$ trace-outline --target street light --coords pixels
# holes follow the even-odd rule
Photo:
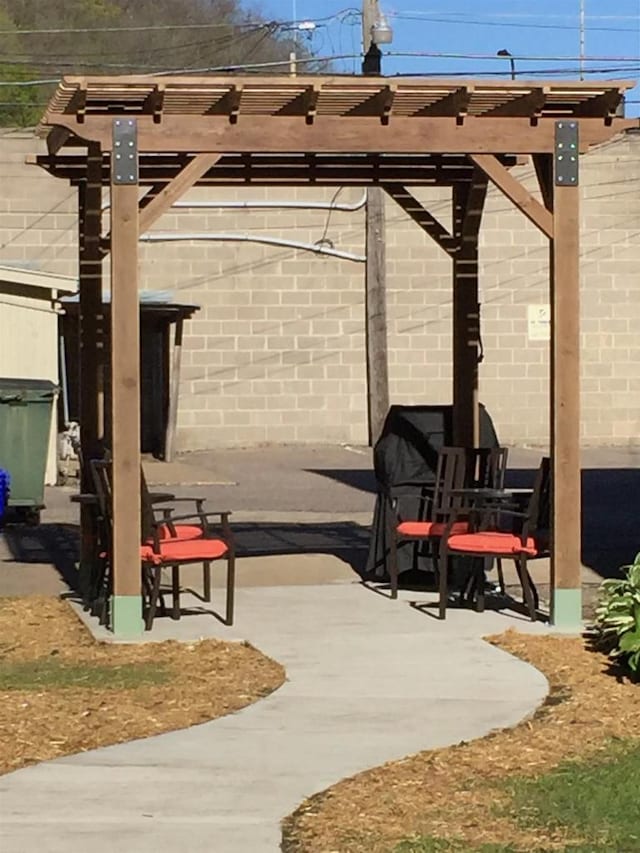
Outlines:
[[[393,30],[387,18],[380,9],[378,0],[363,0],[363,45],[365,54],[361,72],[366,75],[381,75],[381,60],[382,54],[378,45],[391,43],[393,39]]]
[[[513,57],[510,52],[506,49],[502,49],[497,52],[497,56],[501,57],[505,57],[509,58],[511,71],[511,79],[514,80],[516,79],[515,61]]]

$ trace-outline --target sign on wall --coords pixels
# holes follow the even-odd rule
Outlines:
[[[528,337],[529,341],[550,341],[551,314],[549,304],[536,304],[528,306]]]

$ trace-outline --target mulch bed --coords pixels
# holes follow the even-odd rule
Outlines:
[[[53,655],[60,664],[88,664],[94,666],[116,666],[126,664],[158,664],[168,671],[168,681],[161,684],[143,684],[132,689],[57,687],[40,690],[0,690],[0,774],[37,762],[190,726],[234,712],[269,694],[284,682],[284,668],[247,644],[207,640],[187,645],[173,642],[132,645],[101,644],[94,640],[66,603],[54,598],[0,598],[0,660],[7,662],[43,661]]]
[[[364,772],[344,781],[304,803],[284,824],[285,852],[298,853],[388,853],[402,840],[417,835],[464,840],[474,849],[484,844],[510,844],[520,851],[561,848],[573,840],[562,834],[520,828],[507,817],[496,816],[495,805],[508,804],[508,795],[498,783],[513,775],[535,776],[553,768],[565,759],[594,757],[614,737],[635,737],[640,729],[640,685],[611,673],[606,656],[589,650],[584,639],[525,635],[510,631],[489,641],[535,666],[546,675],[551,687],[550,697],[533,718],[512,729],[497,732],[479,740],[436,751],[429,751]]]

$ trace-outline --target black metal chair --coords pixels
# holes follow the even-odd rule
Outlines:
[[[440,539],[440,562],[444,566],[452,555],[480,558],[513,559],[523,591],[523,599],[532,621],[537,621],[538,595],[527,566],[529,560],[544,558],[550,556],[550,518],[551,488],[550,459],[545,457],[539,466],[533,491],[524,511],[505,505],[498,507],[479,504],[474,509],[477,527],[463,534],[455,529],[456,516],[453,512],[446,534]],[[480,611],[484,606],[484,574],[481,578],[476,568],[473,584]]]
[[[160,518],[155,518],[145,485],[142,491],[142,521],[140,555],[141,567],[141,593],[146,596],[145,623],[147,630],[151,628],[158,606],[165,610],[161,587],[163,569],[171,568],[172,609],[171,614],[174,619],[180,619],[180,566],[201,563],[203,567],[203,599],[211,601],[211,563],[217,560],[225,560],[227,564],[225,624],[232,625],[234,615],[235,569],[235,545],[229,522],[230,512],[214,512],[204,510],[204,499],[196,499],[198,512],[175,516],[172,508],[162,507]],[[106,526],[105,540],[107,544],[109,565],[112,551],[111,462],[104,460],[93,460],[91,465],[96,491]],[[218,531],[211,523],[212,516],[220,520]]]
[[[428,544],[435,570],[438,576],[441,618],[445,619],[448,590],[448,566],[439,559],[439,542],[445,532],[467,533],[469,529],[468,516],[463,517],[464,498],[456,493],[465,487],[478,488],[503,488],[508,453],[508,448],[470,448],[444,447],[439,451],[436,469],[435,483],[424,484],[423,497],[416,517],[407,518],[402,515],[400,498],[390,498],[393,510],[388,516],[391,520],[391,527],[389,531],[390,553],[390,590],[392,598],[397,598],[399,578],[398,561],[398,545],[401,540],[422,540]],[[454,526],[449,528],[449,523],[455,514],[456,520]]]

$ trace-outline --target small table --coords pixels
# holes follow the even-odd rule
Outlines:
[[[468,487],[466,488],[452,489],[449,494],[456,496],[474,498],[479,500],[502,501],[512,498],[529,498],[533,493],[533,489],[527,488],[501,488],[479,487]]]

